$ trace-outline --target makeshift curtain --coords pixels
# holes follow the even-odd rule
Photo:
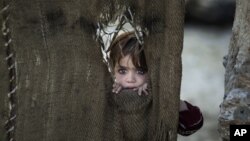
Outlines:
[[[55,1],[47,0],[0,0],[2,33],[0,52],[0,140],[33,141],[94,141],[126,140],[139,138],[142,140],[175,141],[177,137],[180,86],[182,69],[181,64],[181,56],[183,40],[184,6],[184,0],[129,0],[125,2],[121,0],[59,0]],[[103,59],[99,44],[95,39],[97,22],[101,20],[100,15],[107,14],[106,20],[111,20],[120,7],[118,5],[130,6],[135,16],[135,23],[148,30],[149,35],[144,37],[146,58],[148,62],[151,84],[150,96],[143,101],[132,101],[129,99],[138,99],[131,91],[125,92],[132,97],[118,98],[111,92],[113,82]],[[142,108],[137,111],[132,108],[132,112],[127,110],[131,110],[131,105]],[[132,113],[136,114],[141,111],[143,116],[134,117]],[[125,112],[121,112],[116,108],[125,109]],[[130,121],[122,120],[125,116]],[[144,127],[143,131],[137,127]],[[128,132],[130,128],[134,133]],[[124,103],[120,108],[119,103]]]

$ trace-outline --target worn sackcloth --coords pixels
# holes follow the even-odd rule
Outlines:
[[[6,120],[12,120],[14,126],[11,137],[18,141],[121,141],[125,140],[162,141],[177,141],[177,136],[180,86],[181,82],[181,56],[183,40],[184,10],[184,0],[80,0],[59,0],[55,1],[47,0],[28,0],[22,1],[14,0],[10,1],[0,0],[2,8],[6,6],[2,13],[9,12],[8,18],[1,18],[1,24],[8,19],[9,35],[13,56],[13,60],[16,64],[17,88],[14,101],[16,118],[10,119],[9,114],[9,81],[7,77],[0,80],[0,140],[4,140],[7,131],[4,128]],[[134,15],[135,23],[146,29],[149,34],[144,39],[145,53],[149,71],[151,88],[149,96],[140,96],[130,91],[124,91],[118,95],[112,94],[112,79],[104,63],[99,45],[93,37],[96,33],[97,21],[106,22],[102,18],[111,20],[119,9],[119,5],[130,6]],[[9,41],[1,39],[0,55],[3,61],[6,56],[4,45]],[[1,76],[8,75],[8,66],[4,61],[0,63]]]

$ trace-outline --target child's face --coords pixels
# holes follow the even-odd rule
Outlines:
[[[147,74],[144,70],[140,68],[136,68],[133,63],[131,58],[130,55],[124,56],[126,57],[121,58],[120,63],[116,63],[115,68],[115,76],[117,83],[118,83],[124,88],[130,88],[128,89],[136,88],[140,86],[141,86],[146,83],[147,79]]]

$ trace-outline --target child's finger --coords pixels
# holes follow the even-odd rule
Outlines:
[[[148,95],[149,94],[148,91],[149,93],[147,85],[146,83],[144,90],[145,94]]]
[[[142,88],[139,88],[138,91],[138,95],[141,96],[142,92]]]
[[[138,90],[138,88],[133,88],[133,92],[134,91]]]
[[[145,95],[148,95],[148,93],[147,89],[144,89],[143,91]]]
[[[116,91],[116,93],[119,93],[121,91],[122,87],[120,86],[119,86]]]
[[[143,86],[144,90],[146,90],[148,86],[148,84],[147,83]]]
[[[114,83],[113,86],[113,90],[116,90],[117,88],[117,84]]]
[[[117,88],[116,84],[113,84],[113,87],[112,92],[115,92]]]
[[[117,88],[113,88],[112,91],[114,94],[117,90]]]

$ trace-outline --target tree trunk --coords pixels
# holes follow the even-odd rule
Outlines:
[[[221,135],[223,141],[229,141],[229,128],[230,124],[250,124],[250,64],[250,21],[250,0],[236,0],[236,11],[234,23],[232,31],[233,31],[230,44],[229,49],[228,55],[224,57],[224,65],[226,69],[225,78],[225,92],[223,101],[220,108],[219,123],[219,131]]]

